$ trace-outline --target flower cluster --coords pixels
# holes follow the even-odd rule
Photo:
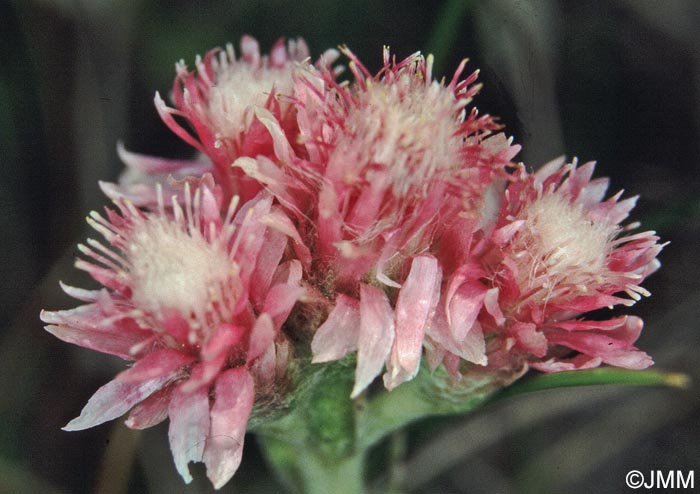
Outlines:
[[[424,356],[430,371],[442,365],[457,382],[473,372],[504,374],[504,386],[530,368],[551,372],[610,365],[640,370],[652,364],[650,357],[634,346],[643,325],[637,316],[587,319],[584,313],[617,304],[628,306],[649,293],[639,284],[660,265],[656,258],[662,246],[653,232],[629,233],[637,224],[623,225],[637,198],[606,197],[607,179],[592,179],[593,163],[581,165],[555,160],[533,173],[512,161],[519,151],[492,116],[479,114],[470,103],[479,90],[476,72],[463,78],[466,59],[448,82],[433,79],[432,58],[416,53],[398,62],[385,47],[382,68],[373,75],[348,48],[343,48],[354,82],[338,82],[340,70],[332,66],[340,53],[330,49],[312,64],[304,41],[277,41],[268,56],[261,56],[256,40],[244,36],[239,59],[231,46],[197,59],[194,72],[178,63],[171,109],[157,93],[155,105],[165,124],[200,153],[194,161],[177,161],[136,154],[118,146],[127,170],[119,183],[100,183],[117,208],[87,218],[105,241],[88,240],[76,265],[105,287],[92,291],[64,286],[66,293],[87,303],[75,309],[41,313],[49,332],[65,341],[132,361],[133,365],[97,391],[67,430],[85,429],[128,413],[127,426],[144,429],[169,418],[169,438],[176,466],[185,481],[191,481],[187,463],[203,461],[216,489],[225,484],[239,467],[246,425],[256,400],[277,395],[290,384],[287,369],[291,362],[329,362],[356,353],[354,398],[364,392],[381,373],[388,391],[417,376]]]

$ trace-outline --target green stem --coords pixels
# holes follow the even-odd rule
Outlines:
[[[270,437],[260,437],[261,444],[269,462],[281,480],[291,492],[302,494],[360,494],[366,492],[364,482],[364,468],[366,457],[366,451],[352,454],[342,457],[319,454],[318,448],[312,444],[301,447]]]
[[[353,494],[366,492],[364,484],[364,471],[367,449],[356,447],[355,432],[355,403],[350,398],[354,375],[348,362],[338,362],[321,366],[308,366],[300,370],[297,376],[295,397],[284,416],[271,421],[258,421],[253,430],[258,433],[259,440],[270,466],[291,492],[316,494],[324,493]]]
[[[358,448],[370,448],[388,435],[418,420],[431,416],[461,414],[472,410],[488,399],[494,391],[502,386],[502,377],[496,374],[476,374],[468,376],[459,383],[453,383],[442,369],[438,369],[431,375],[427,368],[422,368],[418,375],[412,381],[406,382],[390,392],[382,392],[365,403],[358,411],[356,418]]]
[[[349,399],[354,377],[352,361],[348,360],[322,366],[304,366],[296,373],[294,398],[284,408],[286,412],[273,418],[258,417],[252,421],[251,431],[257,432],[261,445],[271,467],[291,492],[317,494],[323,493],[352,494],[367,492],[365,467],[369,451],[382,440],[411,423],[430,416],[464,414],[487,402],[518,394],[559,387],[602,384],[621,384],[682,386],[687,384],[687,376],[657,371],[636,371],[608,368],[533,376],[501,390],[520,374],[507,371],[486,371],[476,366],[465,370],[462,379],[456,382],[441,367],[431,374],[425,365],[414,379],[389,392],[368,393],[355,400]],[[398,481],[389,479],[389,486],[398,491],[402,483]],[[399,455],[401,437],[396,439],[395,461]]]

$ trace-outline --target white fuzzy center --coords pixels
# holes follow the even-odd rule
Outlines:
[[[230,261],[226,252],[220,245],[209,243],[198,231],[190,232],[184,230],[180,225],[165,218],[152,217],[149,221],[139,224],[134,231],[129,244],[127,254],[131,268],[130,273],[133,278],[133,300],[141,308],[157,313],[165,309],[173,309],[178,311],[184,316],[201,318],[212,307],[212,303],[218,301],[235,273],[235,265]]]
[[[592,222],[580,205],[572,204],[567,198],[555,193],[549,193],[536,200],[525,210],[521,216],[525,223],[516,241],[516,251],[523,249],[517,254],[529,260],[529,269],[522,270],[519,276],[521,287],[540,287],[552,291],[559,284],[575,285],[585,292],[585,284],[595,281],[607,272],[606,263],[612,247],[611,241],[618,233],[618,227],[604,222]]]
[[[455,97],[450,91],[436,82],[427,85],[418,76],[404,73],[392,84],[375,83],[364,92],[359,93],[359,105],[350,112],[346,123],[348,132],[338,144],[334,158],[339,159],[348,164],[379,166],[382,171],[388,171],[393,194],[397,197],[404,197],[417,188],[423,188],[436,174],[459,167],[458,153],[462,143],[461,137],[457,136],[459,107]],[[372,181],[372,169],[354,169],[347,165],[346,181],[353,184],[359,171],[367,174],[361,178]]]
[[[234,63],[221,70],[217,77],[217,82],[210,90],[209,95],[208,112],[211,123],[221,138],[234,138],[248,129],[254,118],[254,106],[264,106],[271,93],[287,95],[292,94],[293,83],[290,70],[262,67],[253,67],[245,63]]]

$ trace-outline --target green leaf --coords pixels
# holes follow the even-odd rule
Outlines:
[[[491,401],[502,399],[522,394],[563,387],[618,384],[625,385],[657,386],[661,385],[682,388],[689,387],[690,379],[686,374],[669,372],[657,370],[632,370],[609,367],[595,369],[563,372],[547,374],[542,374],[523,379],[493,396]]]

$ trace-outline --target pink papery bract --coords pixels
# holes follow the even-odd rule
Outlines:
[[[138,207],[148,207],[154,209],[157,205],[156,184],[162,184],[164,197],[179,196],[182,205],[184,181],[200,178],[214,171],[212,163],[204,156],[191,160],[183,160],[169,159],[135,153],[127,150],[121,142],[117,145],[117,151],[121,160],[126,166],[117,183],[100,181],[99,185],[103,192],[113,201],[124,199],[128,200]]]
[[[89,303],[72,310],[41,312],[48,331],[65,341],[134,361],[134,365],[97,391],[82,411],[65,429],[79,431],[118,417],[131,410],[126,425],[138,429],[150,427],[170,417],[169,439],[177,470],[187,483],[192,480],[187,463],[204,461],[208,476],[217,489],[227,482],[239,466],[246,425],[257,389],[264,394],[284,374],[290,348],[280,328],[304,290],[299,283],[303,272],[298,260],[283,260],[288,235],[274,227],[282,212],[265,191],[240,207],[236,197],[222,210],[221,193],[209,187],[203,179],[193,192],[188,181],[184,185],[181,199],[173,195],[170,207],[165,207],[160,187],[155,193],[158,205],[155,211],[140,210],[125,198],[115,201],[119,212],[108,209],[105,217],[93,212],[87,221],[105,238],[107,245],[91,239],[79,248],[86,258],[75,263],[107,288],[95,291],[64,287],[66,293]]]

